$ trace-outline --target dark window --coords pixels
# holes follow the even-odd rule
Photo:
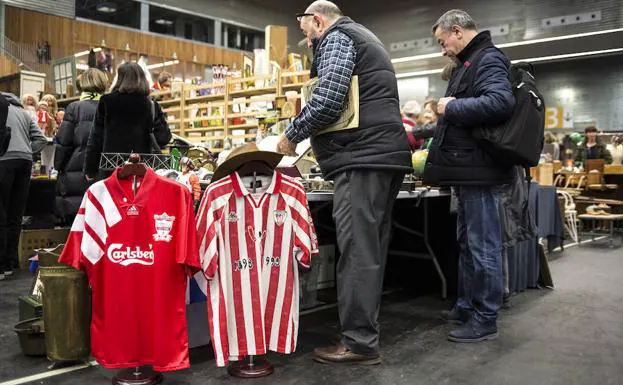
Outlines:
[[[149,29],[151,32],[183,38],[213,44],[214,42],[214,20],[185,13],[174,11],[166,8],[154,6],[150,6],[149,17]]]
[[[257,48],[264,48],[264,32],[256,30],[248,29],[234,25],[222,23],[223,46],[230,48],[238,49],[248,51],[252,51]]]
[[[131,28],[140,29],[140,3],[135,1],[123,0],[100,1],[98,0],[76,0],[75,5],[76,16],[82,18],[122,26]]]

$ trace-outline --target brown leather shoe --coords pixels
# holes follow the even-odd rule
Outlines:
[[[330,364],[334,363],[337,364],[348,364],[371,365],[377,365],[381,363],[381,359],[378,354],[373,356],[361,355],[351,352],[345,345],[341,344],[326,348],[317,348],[313,351],[315,355],[314,360],[321,363]]]

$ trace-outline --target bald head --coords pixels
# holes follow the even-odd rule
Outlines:
[[[317,15],[321,15],[329,20],[334,20],[344,15],[343,14],[339,7],[334,3],[330,1],[324,0],[319,0],[314,2],[307,8],[306,13],[312,13]]]
[[[307,46],[311,48],[314,46],[314,42],[317,42],[323,34],[343,16],[342,12],[337,5],[330,1],[324,0],[319,0],[314,2],[306,9],[305,14],[299,17],[301,31],[306,37]]]

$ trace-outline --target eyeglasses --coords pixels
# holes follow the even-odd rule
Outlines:
[[[316,14],[310,13],[299,13],[297,14],[296,15],[297,21],[301,21],[303,17],[309,16],[313,16]]]

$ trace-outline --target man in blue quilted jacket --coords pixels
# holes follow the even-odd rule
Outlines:
[[[462,323],[461,327],[449,333],[448,339],[455,342],[477,342],[497,338],[497,321],[503,295],[502,245],[501,226],[499,211],[499,186],[513,181],[513,168],[501,165],[485,151],[473,137],[473,131],[484,125],[494,125],[502,123],[511,117],[515,103],[508,75],[510,61],[493,45],[489,31],[477,32],[474,20],[463,10],[451,10],[442,15],[433,27],[433,32],[444,53],[458,63],[452,73],[445,96],[437,103],[440,117],[430,149],[424,174],[424,182],[428,184],[453,187],[458,199],[457,237],[460,247],[458,297],[455,307],[445,314],[446,319]]]

